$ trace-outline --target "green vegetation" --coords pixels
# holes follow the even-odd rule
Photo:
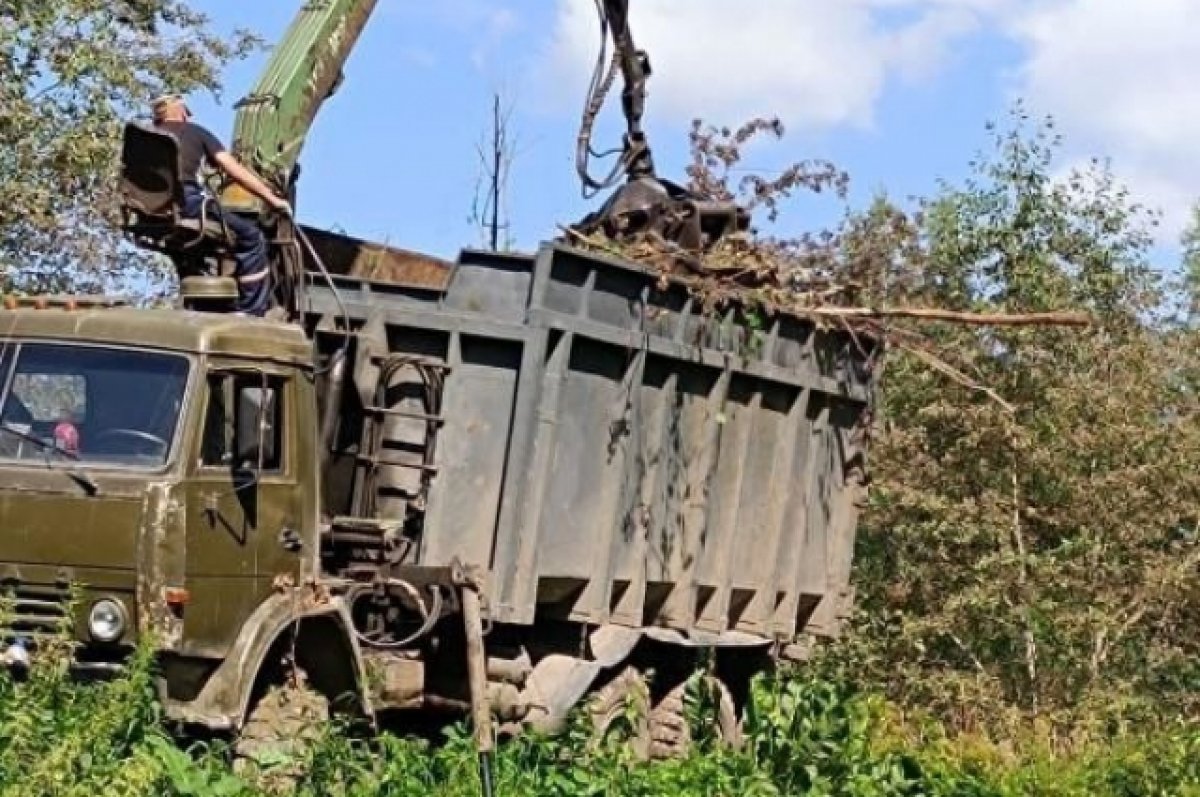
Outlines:
[[[975,736],[947,737],[938,725],[904,720],[893,705],[851,687],[831,669],[817,665],[805,671],[759,680],[746,723],[746,745],[742,751],[727,751],[702,743],[689,759],[648,765],[631,760],[617,733],[598,749],[588,746],[583,725],[558,739],[521,738],[502,746],[495,765],[499,795],[671,795],[863,795],[961,795],[1006,797],[1010,795],[1200,795],[1200,728],[1181,726],[1146,737],[1129,736],[1062,754],[1031,738],[999,745]],[[81,686],[70,682],[64,670],[65,649],[40,659],[24,684],[0,675],[0,794],[4,797],[141,797],[249,797],[263,793],[231,774],[226,748],[218,743],[181,749],[156,717],[149,656],[138,656],[126,677],[103,685]],[[477,795],[479,791],[472,740],[461,728],[451,732],[448,743],[434,747],[385,734],[373,738],[332,727],[322,742],[304,755],[301,794],[355,797],[402,795]]]
[[[179,0],[54,0],[7,0],[0,4],[0,184],[0,291],[58,292],[127,289],[130,284],[158,291],[171,282],[160,261],[123,245],[118,226],[115,188],[122,124],[131,117],[145,114],[147,100],[165,92],[218,91],[223,66],[251,51],[257,40],[241,32],[226,37],[214,34],[206,18]]]
[[[1154,270],[1149,263],[1153,217],[1131,201],[1099,164],[1059,182],[1050,180],[1058,144],[1051,125],[1033,126],[1020,115],[963,187],[948,186],[925,206],[906,258],[888,258],[893,270],[875,284],[901,285],[886,300],[960,309],[1020,312],[1082,307],[1095,318],[1090,329],[948,327],[922,330],[919,345],[889,360],[872,454],[874,483],[859,549],[862,623],[855,636],[862,675],[903,705],[932,711],[957,730],[1005,735],[1036,725],[1062,741],[1105,737],[1115,727],[1147,728],[1200,717],[1200,638],[1193,632],[1200,615],[1200,485],[1194,473],[1200,457],[1200,338],[1187,281]],[[931,364],[922,347],[958,371],[953,379]]]

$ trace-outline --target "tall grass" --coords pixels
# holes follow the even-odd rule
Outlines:
[[[689,759],[650,765],[633,760],[617,738],[602,746],[589,745],[582,719],[558,739],[523,737],[501,746],[495,761],[497,794],[555,797],[685,795],[829,795],[867,797],[898,795],[961,795],[973,797],[1112,795],[1200,795],[1200,729],[1185,727],[1149,738],[1123,737],[1063,757],[1034,742],[947,737],[938,727],[902,719],[883,700],[812,672],[771,676],[756,682],[746,720],[746,746],[738,752],[723,750],[701,737]],[[69,680],[64,649],[49,649],[20,683],[0,673],[0,797],[256,797],[261,793],[232,774],[226,746],[218,742],[187,747],[170,736],[155,706],[152,656],[140,651],[125,676],[105,684],[81,685]],[[468,733],[459,727],[442,744],[434,745],[385,734],[371,738],[331,724],[319,745],[305,754],[305,777],[298,794],[343,797],[430,795],[453,797],[479,794],[475,754]]]

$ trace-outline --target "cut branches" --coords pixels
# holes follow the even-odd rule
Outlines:
[[[891,318],[953,323],[977,326],[1003,326],[1007,327],[1042,326],[1086,327],[1094,323],[1091,315],[1080,312],[990,313],[978,313],[925,308],[867,308],[845,307],[807,307],[804,312],[811,315],[826,317],[887,319]]]

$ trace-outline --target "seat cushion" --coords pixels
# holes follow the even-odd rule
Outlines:
[[[193,238],[199,234],[215,243],[221,243],[231,247],[233,243],[232,231],[227,230],[218,220],[206,219],[202,225],[201,219],[180,219],[173,227],[173,237],[188,239]]]
[[[202,228],[200,219],[182,219],[176,222],[168,220],[147,219],[143,217],[134,219],[125,226],[125,231],[144,244],[154,249],[169,253],[173,250],[192,252],[201,247],[205,252],[220,254],[232,249],[234,242],[232,231],[227,232],[218,220],[207,219]]]

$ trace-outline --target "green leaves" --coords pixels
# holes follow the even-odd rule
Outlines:
[[[837,659],[825,655],[805,668],[761,677],[753,684],[744,722],[745,746],[738,752],[715,746],[699,747],[685,760],[650,764],[633,761],[618,744],[590,746],[573,734],[551,739],[527,735],[500,745],[494,763],[497,794],[560,797],[691,797],[916,797],[1058,795],[1063,797],[1189,794],[1200,788],[1200,727],[1180,725],[1150,737],[1128,736],[1111,745],[1092,745],[1064,757],[1027,733],[995,746],[977,736],[950,736],[936,723],[903,714],[880,698],[850,686]],[[152,657],[147,646],[138,652],[125,675],[108,684],[81,685],[63,677],[55,661],[38,660],[31,678],[19,685],[0,673],[0,795],[31,797],[263,797],[231,773],[227,746],[217,743],[186,747],[168,736],[154,709]],[[296,793],[302,797],[408,797],[477,797],[477,757],[467,728],[455,725],[437,746],[385,733],[374,737],[337,722],[329,726]]]
[[[1183,249],[1183,288],[1185,295],[1185,309],[1189,319],[1193,325],[1200,322],[1200,203],[1193,208],[1191,222],[1183,234],[1181,242]]]
[[[1196,524],[1200,487],[1193,472],[1200,457],[1200,410],[1194,374],[1200,373],[1199,331],[1162,320],[1179,297],[1168,279],[1152,270],[1147,259],[1154,217],[1129,198],[1100,161],[1056,180],[1058,142],[1052,123],[1034,125],[1019,107],[1010,130],[995,132],[994,149],[977,161],[971,178],[925,202],[916,245],[908,247],[911,276],[890,299],[983,310],[1088,309],[1097,320],[1094,329],[1078,332],[1046,328],[913,330],[934,352],[1014,407],[1012,412],[898,352],[888,364],[873,455],[874,488],[860,541],[859,582],[865,610],[858,650],[881,685],[905,705],[927,709],[964,730],[985,728],[999,736],[1042,721],[1069,737],[1112,721],[1199,715],[1195,685],[1164,674],[1200,654],[1200,640],[1189,629],[1200,615],[1200,593],[1194,577],[1200,546],[1177,533]]]
[[[0,290],[42,291],[128,289],[147,294],[161,287],[167,273],[159,261],[123,245],[116,225],[115,181],[123,122],[136,115],[145,115],[146,101],[165,90],[187,92],[220,90],[219,73],[225,64],[250,52],[256,41],[243,31],[227,37],[212,34],[206,19],[180,0],[123,0],[119,2],[60,0],[53,2],[7,2],[0,31]]]

